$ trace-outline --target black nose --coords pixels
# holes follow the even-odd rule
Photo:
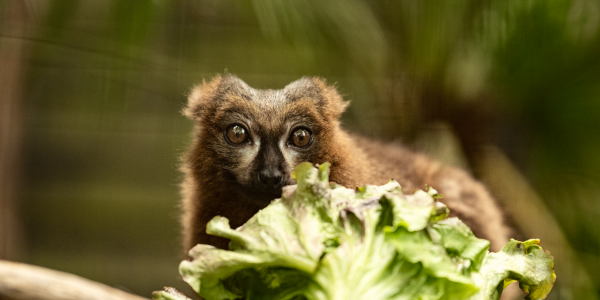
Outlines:
[[[258,173],[258,179],[261,185],[266,188],[269,189],[278,189],[282,187],[282,183],[283,175],[280,171],[274,170],[263,170]]]

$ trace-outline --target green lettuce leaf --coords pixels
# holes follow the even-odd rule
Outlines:
[[[219,299],[257,299],[328,300],[355,299],[359,300],[396,299],[460,299],[471,300],[498,299],[503,289],[513,281],[518,281],[522,290],[529,292],[527,299],[544,299],[554,283],[553,260],[549,253],[540,248],[538,239],[524,242],[512,241],[498,253],[488,253],[489,242],[475,237],[470,229],[457,218],[447,218],[449,212],[446,206],[436,200],[441,196],[431,188],[404,195],[399,184],[393,181],[381,186],[367,185],[353,190],[328,182],[329,164],[323,164],[316,168],[307,162],[298,166],[293,173],[298,185],[284,187],[282,199],[277,199],[239,228],[232,229],[225,217],[215,217],[207,226],[207,233],[230,239],[229,250],[222,250],[206,245],[198,245],[190,251],[191,260],[183,261],[180,266],[182,276],[200,296],[208,300]],[[155,299],[182,299],[179,294],[155,293]]]
[[[173,288],[168,288],[168,287],[161,291],[157,291],[152,293],[152,299],[157,300],[191,300],[191,299],[187,297],[182,293]]]
[[[529,294],[524,299],[545,299],[554,284],[556,277],[553,270],[554,266],[553,258],[548,251],[544,251],[539,245],[540,241],[536,239],[531,239],[524,242],[520,242],[513,239],[498,253],[488,253],[483,263],[477,280],[481,288],[479,296],[472,299],[499,299],[502,290],[507,287],[510,283],[517,281],[521,289]]]

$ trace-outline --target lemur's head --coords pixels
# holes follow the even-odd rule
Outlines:
[[[193,120],[199,128],[196,147],[190,157],[193,161],[195,172],[214,172],[214,179],[231,183],[231,188],[240,189],[244,195],[252,195],[249,200],[265,206],[270,200],[281,196],[281,188],[285,185],[294,184],[291,174],[294,167],[301,162],[307,161],[317,163],[335,160],[328,148],[334,147],[333,140],[339,126],[338,118],[347,105],[338,94],[334,87],[328,86],[322,79],[305,77],[293,82],[280,90],[261,90],[252,88],[240,79],[232,75],[215,77],[211,82],[198,85],[192,91],[184,114]]]

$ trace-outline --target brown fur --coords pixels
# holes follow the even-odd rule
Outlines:
[[[259,202],[247,189],[255,173],[260,145],[237,147],[227,144],[222,136],[227,124],[243,122],[254,136],[262,136],[260,143],[267,143],[267,136],[275,138],[288,136],[291,128],[299,124],[312,130],[315,139],[309,148],[302,150],[288,149],[280,144],[279,148],[285,158],[280,167],[284,172],[284,184],[293,184],[290,174],[294,166],[303,161],[315,163],[331,162],[330,180],[351,188],[367,183],[381,185],[392,179],[398,181],[406,192],[430,185],[445,196],[442,200],[452,211],[451,215],[457,216],[473,229],[476,235],[491,240],[493,250],[497,250],[508,241],[510,231],[504,222],[501,210],[484,187],[461,170],[442,165],[422,155],[410,151],[398,144],[384,143],[349,133],[341,128],[338,119],[347,105],[334,88],[317,78],[304,78],[292,83],[282,90],[254,90],[235,76],[227,75],[195,87],[189,98],[189,104],[183,113],[196,122],[193,146],[183,160],[182,170],[186,176],[183,185],[183,218],[184,246],[186,250],[198,243],[211,244],[221,248],[227,248],[227,240],[205,234],[206,223],[218,215],[228,218],[233,228],[240,226],[269,202]]]

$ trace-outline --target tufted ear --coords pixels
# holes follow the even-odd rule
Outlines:
[[[335,119],[339,118],[342,113],[343,113],[350,103],[349,101],[344,101],[340,94],[338,92],[335,86],[327,85],[326,80],[317,77],[313,77],[312,80],[316,86],[318,86],[323,99],[324,108],[331,117]]]
[[[349,102],[342,99],[334,86],[327,85],[326,80],[316,77],[304,77],[289,84],[284,90],[289,98],[294,99],[298,99],[306,97],[314,98],[316,104],[323,114],[333,119],[337,119],[344,111],[349,104]]]
[[[202,84],[199,84],[192,88],[190,95],[188,97],[188,101],[187,105],[183,110],[183,114],[189,118],[193,120],[198,121],[205,115],[210,108],[212,102],[211,100],[215,97],[217,88],[218,88],[222,80],[222,76],[217,75],[208,83],[203,80]]]

